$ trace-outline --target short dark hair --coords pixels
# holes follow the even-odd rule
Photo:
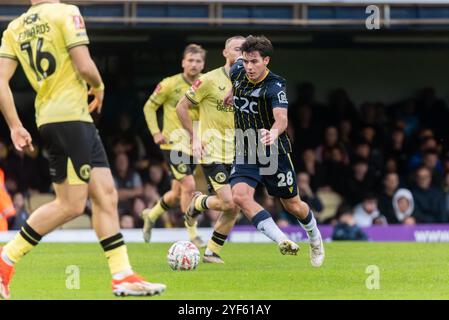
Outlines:
[[[257,51],[264,58],[268,56],[271,57],[273,53],[274,50],[272,44],[270,40],[264,36],[255,36],[249,35],[246,39],[241,48],[243,53],[244,52],[248,53]]]

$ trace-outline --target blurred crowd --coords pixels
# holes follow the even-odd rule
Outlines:
[[[340,88],[329,93],[326,101],[316,101],[314,84],[302,83],[296,89],[297,100],[289,105],[289,134],[293,143],[293,158],[296,168],[300,195],[312,208],[321,224],[333,224],[340,227],[343,237],[349,233],[355,238],[364,236],[352,227],[366,227],[375,224],[449,223],[449,127],[446,123],[449,118],[449,110],[446,102],[438,97],[432,88],[421,89],[412,97],[391,105],[376,101],[355,105],[348,92]],[[99,127],[108,155],[118,191],[120,220],[123,228],[141,227],[140,213],[144,208],[153,206],[170,187],[169,171],[142,120],[143,114],[122,113],[116,116],[115,123],[100,121]],[[0,166],[5,174],[4,186],[13,199],[17,214],[9,218],[10,228],[15,228],[26,215],[27,200],[35,194],[52,192],[45,150],[38,148],[32,153],[19,153],[11,146],[7,131],[3,127],[0,139]],[[268,196],[265,190],[259,189],[256,195],[282,227],[298,223],[290,215],[283,211],[278,201]],[[179,227],[183,226],[182,213],[174,208],[162,217],[156,227]],[[209,211],[200,219],[200,226],[212,226],[220,213]],[[242,215],[237,224],[249,224]],[[85,211],[89,215],[89,205]]]

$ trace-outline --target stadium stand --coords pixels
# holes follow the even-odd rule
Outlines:
[[[93,1],[69,1],[79,5],[92,33],[92,51],[109,88],[103,115],[98,124],[111,164],[120,149],[125,148],[131,164],[143,180],[144,190],[123,214],[133,217],[135,227],[141,226],[138,209],[142,205],[151,205],[169,186],[168,171],[157,148],[152,142],[144,123],[142,112],[143,104],[159,79],[178,70],[178,58],[183,46],[190,41],[204,42],[211,55],[209,68],[220,61],[220,49],[223,39],[234,32],[237,25],[243,35],[257,30],[273,37],[274,44],[285,57],[295,57],[318,48],[326,48],[320,56],[311,54],[305,67],[297,60],[290,66],[287,60],[273,63],[297,77],[289,81],[290,112],[291,122],[289,133],[294,140],[294,160],[298,171],[310,174],[312,188],[324,205],[318,217],[321,223],[335,223],[339,206],[348,202],[354,207],[367,197],[367,190],[375,193],[379,201],[384,201],[382,182],[387,173],[396,172],[399,177],[398,187],[410,189],[419,199],[416,204],[415,222],[429,222],[425,211],[435,192],[444,211],[434,222],[449,222],[449,160],[448,147],[449,131],[445,122],[449,115],[447,88],[433,86],[447,74],[447,33],[440,33],[449,23],[449,4],[438,1],[379,1],[383,42],[369,43],[369,34],[355,31],[365,29],[366,7],[359,1],[257,1],[192,1]],[[23,172],[44,172],[47,165],[46,152],[40,149],[38,154],[19,157],[13,152],[3,118],[0,122],[0,164],[6,174],[5,186],[12,195],[21,193],[28,197],[28,212],[53,198],[48,175],[25,180]],[[370,77],[364,70],[357,70],[357,58],[373,48],[384,51],[376,56],[391,60],[387,66],[370,66],[387,75],[379,81],[375,79],[363,89],[357,76]],[[12,83],[20,114],[31,127],[33,96],[21,77],[17,76]],[[0,3],[0,31],[10,20],[27,9],[26,1],[6,1]],[[431,191],[424,185],[419,187],[417,169],[423,166],[431,170]],[[423,53],[426,48],[431,51],[434,61],[423,59],[417,64],[411,55],[409,64],[403,64],[409,51]],[[182,214],[174,209],[160,226],[182,226]],[[401,33],[396,28],[421,31],[433,35],[424,42],[407,32]],[[409,70],[417,67],[428,68],[427,78],[415,80]],[[88,215],[65,227],[89,227]],[[389,223],[402,223],[390,215],[395,213],[391,205],[384,214]],[[308,151],[316,155],[313,166],[303,160],[303,155]],[[205,215],[202,226],[212,225],[214,215]],[[308,66],[310,74],[318,74],[317,80],[302,78]],[[200,172],[196,177],[203,192],[207,189]],[[330,72],[339,63],[346,66],[336,75]],[[127,115],[130,124],[122,128],[118,124]],[[154,180],[149,167],[155,167],[160,179]],[[340,51],[355,48],[350,55]],[[35,129],[33,136],[38,144],[39,138]],[[185,29],[192,31],[190,37],[184,34]],[[333,137],[324,134],[333,131],[337,134]],[[393,193],[386,198],[391,203]],[[249,223],[243,219],[240,224]]]

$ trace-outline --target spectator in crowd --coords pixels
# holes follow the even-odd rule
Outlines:
[[[372,172],[376,177],[382,175],[383,165],[383,156],[380,150],[371,148],[371,144],[364,140],[359,141],[354,147],[354,158],[363,159],[367,161]]]
[[[395,173],[399,174],[399,170],[397,162],[397,160],[391,157],[386,159],[384,167],[384,174]],[[400,176],[400,180],[404,179],[402,178],[404,177]]]
[[[116,157],[115,161],[114,176],[115,184],[118,191],[119,205],[118,203],[119,212],[120,214],[131,213],[132,211],[133,199],[142,195],[142,182],[140,177],[138,173],[129,166],[129,161],[128,157],[126,153],[119,153]]]
[[[117,123],[117,129],[113,135],[109,137],[108,141],[108,145],[111,146],[114,153],[114,155],[125,152],[129,158],[132,163],[137,163],[142,160],[146,158],[146,153],[144,145],[140,137],[136,133],[134,129],[133,129],[131,116],[127,113],[122,113],[118,118]],[[138,166],[140,169],[141,165]]]
[[[388,223],[398,223],[394,208],[393,207],[393,198],[395,194],[399,187],[400,182],[398,174],[394,172],[386,174],[383,179],[383,187],[378,197],[378,207],[381,214],[386,218]]]
[[[34,151],[30,151],[29,149],[25,149],[23,153],[14,148],[11,149],[6,160],[5,167],[6,177],[12,179],[16,182],[18,191],[25,193],[29,191],[36,192],[44,192],[48,190],[50,184],[46,181],[49,179],[48,172],[48,162],[40,154],[40,149],[38,146],[34,146]]]
[[[396,221],[391,223],[400,223],[409,225],[413,225],[417,222],[414,217],[414,201],[412,193],[407,189],[399,189],[395,194],[392,201],[394,209]]]
[[[304,172],[308,174],[310,178],[310,185],[313,191],[315,192],[321,187],[325,185],[326,178],[323,165],[319,163],[316,159],[316,154],[313,149],[306,149],[303,153],[298,169],[300,172]]]
[[[407,137],[411,137],[418,129],[420,124],[420,120],[416,113],[416,105],[414,99],[409,99],[400,109],[397,115],[397,119],[402,123],[402,126]]]
[[[339,140],[339,137],[337,128],[333,126],[325,128],[324,136],[324,140],[323,144],[319,145],[316,150],[317,158],[318,162],[322,163],[332,158],[332,152],[335,147],[339,147],[343,152],[344,150],[343,146]],[[345,151],[344,154],[344,161],[347,162],[347,156]]]
[[[325,181],[323,189],[329,189],[340,194],[341,195],[345,194],[345,182],[350,171],[345,161],[344,151],[338,147],[334,147],[331,152],[331,159],[324,161],[323,165],[325,176]]]
[[[152,208],[157,202],[160,198],[160,194],[157,189],[156,186],[151,183],[145,183],[143,187],[143,191],[142,200],[144,201],[145,207],[146,208]]]
[[[297,181],[299,194],[301,199],[309,205],[310,209],[314,212],[317,217],[319,214],[323,209],[323,205],[319,198],[314,194],[310,185],[310,178],[308,174],[304,172],[300,172],[297,176]],[[290,225],[299,225],[298,221],[292,215],[287,213],[282,209],[279,221],[278,220],[278,225],[282,227]]]
[[[362,203],[358,204],[354,210],[354,217],[356,224],[360,227],[369,227],[375,224],[381,225],[383,224],[387,224],[385,217],[381,214],[378,208],[378,204],[376,196],[373,194],[367,194],[363,199]]]
[[[354,127],[352,122],[348,119],[342,119],[344,120],[340,121],[338,129],[339,129],[339,134],[340,140],[345,150],[347,150],[350,148],[353,138],[353,133]]]
[[[427,151],[432,150],[438,150],[439,148],[438,144],[435,138],[429,137],[419,138],[419,150],[413,154],[409,157],[408,166],[410,172],[414,172],[417,168],[423,164],[423,161],[424,155]]]
[[[128,214],[124,214],[120,216],[120,228],[123,229],[131,229],[135,228],[134,218],[132,215]]]
[[[352,167],[353,171],[351,176],[346,179],[346,185],[344,193],[348,202],[352,205],[355,205],[363,201],[363,196],[375,189],[376,185],[376,181],[369,170],[369,166],[367,161],[363,159],[357,159],[354,163]]]
[[[16,211],[15,215],[8,219],[9,229],[12,230],[20,230],[21,228],[29,217],[29,213],[27,211],[25,207],[25,198],[23,194],[19,192],[13,195],[13,203]]]
[[[438,223],[447,222],[447,213],[444,193],[441,187],[432,186],[432,173],[427,167],[421,166],[416,170],[415,177],[415,186],[411,189],[415,204],[415,218],[417,223]]]
[[[441,160],[440,162],[438,151],[435,149],[428,149],[423,152],[423,154],[422,165],[428,168],[432,173],[432,184],[435,186],[441,186],[443,181],[443,172],[444,174],[443,164]]]
[[[397,170],[398,174],[402,176],[407,173],[407,163],[408,157],[406,140],[406,136],[403,130],[399,128],[395,128],[390,135],[390,139],[387,144],[386,149],[386,154],[389,159],[394,159],[397,165]]]
[[[342,205],[339,209],[337,213],[338,221],[334,228],[332,236],[332,240],[341,240],[360,241],[367,240],[368,238],[361,228],[357,226],[354,218],[354,214],[352,208],[346,205]]]
[[[321,132],[320,128],[313,121],[313,112],[312,108],[308,105],[304,105],[298,108],[298,119],[290,127],[294,128],[295,135],[294,139],[295,143],[295,149],[297,150],[297,154],[301,154],[305,150],[311,148],[316,148],[319,143],[319,139]]]
[[[149,165],[145,175],[145,181],[147,181],[153,185],[157,187],[157,191],[161,196],[165,193],[170,190],[171,183],[168,172],[160,163],[156,162]]]

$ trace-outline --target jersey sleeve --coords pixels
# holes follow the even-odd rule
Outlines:
[[[202,76],[193,83],[193,84],[186,93],[186,98],[194,104],[199,104],[207,95],[210,90],[207,89],[210,85],[210,80],[207,76]]]
[[[17,57],[14,51],[12,43],[10,38],[8,29],[3,32],[2,40],[1,38],[0,53],[0,57],[8,58],[12,59],[17,60]]]
[[[85,25],[84,20],[77,6],[70,5],[62,18],[62,31],[64,38],[65,44],[68,49],[81,45],[85,45],[89,44],[89,41]]]
[[[233,83],[236,80],[238,80],[240,74],[244,73],[243,58],[238,58],[234,64],[232,66],[230,70],[230,78]]]
[[[164,103],[170,91],[170,83],[169,79],[165,79],[158,84],[146,103],[144,107],[144,113],[147,124],[150,131],[153,135],[160,132],[160,129],[157,120],[157,111]]]
[[[267,98],[271,104],[271,105],[273,109],[278,107],[287,108],[288,108],[288,102],[286,88],[286,81],[284,80],[276,80],[271,83],[269,90]]]
[[[171,82],[169,78],[166,78],[159,83],[154,90],[149,99],[150,101],[159,106],[164,104],[171,91]]]

